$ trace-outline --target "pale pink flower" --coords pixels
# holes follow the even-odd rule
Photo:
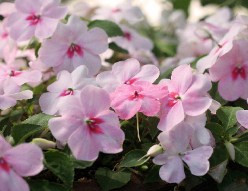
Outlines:
[[[95,79],[89,76],[88,73],[88,69],[84,66],[79,66],[79,67],[75,69],[71,74],[67,71],[62,71],[58,74],[57,79],[54,83],[51,84],[47,87],[48,91],[47,93],[43,93],[40,98],[39,101],[40,106],[42,111],[47,114],[53,115],[57,113],[59,109],[60,103],[63,103],[64,99],[68,96],[73,96],[77,94],[84,86],[91,84],[95,84]]]
[[[140,8],[131,5],[131,1],[128,0],[128,1],[123,2],[123,3],[116,6],[104,7],[99,8],[95,11],[95,15],[93,18],[94,20],[97,19],[111,20],[117,23],[119,23],[124,20],[125,21],[131,24],[134,24],[142,20],[143,19],[143,15],[140,9]]]
[[[6,21],[4,18],[4,21],[0,22],[0,58],[4,59],[6,63],[7,62],[12,62],[15,58],[17,50],[17,44],[14,40],[10,38],[9,33],[6,27]]]
[[[113,92],[117,87],[123,84],[131,85],[135,82],[142,81],[146,81],[152,83],[159,77],[159,70],[156,66],[152,65],[145,65],[141,67],[139,62],[135,59],[131,58],[124,61],[121,61],[114,64],[111,71],[105,71],[97,75],[96,80],[99,85],[109,92]]]
[[[33,144],[24,143],[19,145],[15,147],[11,147],[11,146],[1,135],[0,137],[0,191],[30,191],[29,187],[26,181],[22,177],[34,176],[41,172],[43,168],[43,154],[40,148]]]
[[[10,79],[6,79],[8,80],[1,80],[0,83],[0,109],[3,110],[4,110],[16,105],[17,101],[18,100],[32,99],[33,95],[32,91],[28,90],[21,91],[21,87],[16,84],[15,82]]]
[[[236,116],[237,120],[242,126],[243,127],[247,129],[248,129],[248,110],[240,110],[236,112]]]
[[[13,63],[11,67],[11,65],[7,65],[3,64],[0,63],[0,80],[3,80],[10,79],[15,82],[18,86],[20,86],[26,83],[35,83],[40,82],[42,77],[42,73],[40,71],[36,70],[19,70],[18,67],[12,67],[14,66]]]
[[[193,71],[189,65],[181,65],[175,69],[172,73],[171,80],[166,79],[162,80],[160,84],[163,84],[167,86],[169,92],[167,96],[161,100],[160,121],[158,125],[159,130],[165,130],[170,129],[184,120],[186,115],[191,116],[197,116],[202,114],[212,105],[212,100],[209,96],[207,92],[211,89],[211,82],[208,77],[202,74],[193,73]]]
[[[214,65],[209,69],[209,73],[212,81],[218,82],[218,90],[220,94],[225,100],[232,101],[236,100],[241,97],[241,98],[246,99],[248,98],[248,53],[247,49],[248,45],[248,41],[244,39],[238,40],[233,41],[233,46],[231,50],[227,53],[218,59]],[[231,91],[229,90],[231,86]]]
[[[237,36],[245,30],[243,29],[247,29],[247,23],[246,23],[240,20],[242,19],[238,17],[234,23],[232,25],[230,29],[220,41],[216,45],[210,52],[208,55],[202,58],[198,61],[196,66],[197,66],[198,71],[202,73],[207,69],[211,68],[217,61],[219,58],[227,53],[232,49],[233,45],[233,41],[239,37]]]
[[[118,46],[129,51],[129,53],[134,52],[140,50],[147,50],[151,51],[153,47],[153,45],[152,41],[148,38],[144,36],[143,36],[133,29],[130,28],[124,25],[121,25],[121,28],[124,34],[124,36],[120,36],[111,38],[112,42],[116,43]]]
[[[210,166],[208,159],[209,159],[213,152],[213,148],[209,146],[201,146],[194,149],[190,149],[190,133],[189,129],[185,123],[181,123],[173,129],[169,131],[162,132],[158,137],[161,145],[165,151],[161,154],[157,155],[153,160],[154,163],[158,165],[162,165],[159,172],[160,177],[164,180],[169,183],[179,183],[185,178],[184,165],[183,161],[186,163],[190,170],[192,174],[197,176],[201,176],[205,175],[208,171]]]
[[[110,106],[110,98],[107,92],[100,88],[93,86],[87,86],[81,90],[78,96],[68,97],[61,106],[61,110],[60,111],[61,117],[54,118],[49,121],[49,127],[54,137],[63,144],[68,143],[68,145],[76,159],[81,160],[91,161],[96,160],[100,151],[106,153],[117,153],[122,151],[122,146],[124,139],[124,133],[120,128],[120,124],[117,115],[113,111],[109,110]]]
[[[60,5],[60,0],[36,0],[35,2],[32,0],[15,0],[16,11],[8,16],[8,26],[10,30],[10,35],[14,40],[19,41],[23,41],[30,40],[34,36],[40,39],[44,39],[50,37],[54,32],[58,24],[60,19],[64,18],[67,12],[67,8]]]
[[[82,21],[79,17],[71,16],[69,19],[67,24],[60,23],[57,29],[51,39],[45,40],[41,47],[39,51],[39,58],[41,62],[50,67],[54,68],[55,72],[58,72],[64,70],[71,72],[77,67],[81,65],[84,65],[88,67],[90,75],[94,75],[100,70],[101,66],[101,60],[99,54],[107,50],[108,46],[107,35],[102,29],[98,28],[94,28],[88,31],[86,23]]]
[[[4,2],[0,4],[0,12],[2,16],[6,17],[10,14],[16,11],[15,5],[14,3]]]
[[[153,116],[157,114],[159,112],[160,108],[160,104],[159,99],[160,99],[166,96],[167,92],[167,87],[160,85],[155,85],[149,82],[141,81],[137,82],[136,82],[131,85],[124,84],[120,86],[117,87],[115,91],[111,94],[111,106],[119,116],[121,119],[125,119],[126,120],[131,118],[138,112],[140,112],[147,116]]]

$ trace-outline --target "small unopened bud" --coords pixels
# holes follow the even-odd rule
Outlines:
[[[230,157],[234,162],[235,159],[235,149],[233,144],[229,142],[225,142],[225,145]]]
[[[153,157],[157,156],[157,155],[162,153],[163,152],[163,148],[159,145],[153,145],[148,151],[146,155],[147,156]]]
[[[40,147],[42,149],[46,150],[51,148],[55,148],[56,147],[56,143],[52,141],[47,140],[42,138],[34,138],[31,143],[33,143]]]

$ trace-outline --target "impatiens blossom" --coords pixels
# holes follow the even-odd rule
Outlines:
[[[0,80],[4,80],[9,79],[13,81],[18,85],[22,85],[26,83],[36,83],[41,81],[41,79],[42,75],[40,71],[36,70],[20,70],[10,65],[1,64],[0,62]]]
[[[212,81],[218,82],[218,90],[220,94],[225,100],[232,101],[236,100],[241,97],[241,98],[246,99],[248,98],[248,53],[247,49],[248,45],[248,41],[243,39],[241,40],[236,40],[233,42],[233,46],[231,50],[227,53],[218,59],[216,63],[209,69],[210,76]],[[231,91],[229,90],[231,86]]]
[[[105,71],[97,75],[96,80],[99,85],[109,92],[113,92],[117,87],[123,84],[131,85],[135,82],[142,81],[144,81],[152,83],[158,78],[159,74],[159,70],[156,66],[152,65],[145,65],[141,67],[140,68],[140,63],[135,59],[130,58],[124,61],[121,61],[114,64],[111,71]]]
[[[167,88],[165,86],[155,85],[151,84],[150,82],[140,81],[130,85],[128,85],[124,84],[116,88],[116,90],[112,93],[111,94],[111,106],[119,116],[121,119],[125,119],[126,120],[132,118],[137,112],[141,112],[147,116],[153,116],[157,114],[160,109],[160,104],[159,99],[160,99],[166,96],[167,92]]]
[[[71,72],[77,67],[81,65],[86,65],[89,71],[89,75],[95,75],[100,70],[101,66],[101,60],[99,54],[107,50],[108,46],[107,35],[102,29],[98,28],[94,28],[88,31],[87,28],[86,23],[82,21],[79,17],[71,16],[69,19],[67,24],[60,23],[57,29],[51,39],[45,40],[41,47],[39,51],[39,58],[41,62],[50,67],[54,68],[55,72],[58,72],[64,70]]]
[[[32,99],[33,95],[32,91],[28,90],[21,91],[21,87],[16,84],[15,82],[10,79],[6,79],[8,80],[0,80],[0,110],[4,110],[16,105],[17,101],[18,100]]]
[[[89,85],[82,89],[78,96],[68,97],[61,106],[61,110],[60,111],[61,117],[54,118],[49,121],[49,127],[54,137],[63,144],[68,143],[68,145],[76,159],[81,160],[91,161],[96,160],[100,151],[106,153],[117,153],[122,151],[122,146],[124,139],[124,134],[120,127],[118,117],[113,111],[109,110],[110,106],[110,98],[107,92],[100,88],[93,86]]]
[[[41,172],[43,168],[43,155],[41,149],[37,146],[33,144],[24,143],[19,145],[15,147],[11,147],[11,145],[0,135],[0,191],[30,191],[29,187],[26,181],[22,177],[34,176]]]
[[[141,35],[136,31],[124,25],[122,25],[121,28],[124,34],[124,36],[113,37],[112,40],[115,43],[120,47],[129,51],[129,53],[134,52],[140,50],[147,50],[151,51],[153,47],[153,45],[152,41],[148,38]]]
[[[111,20],[115,22],[119,23],[124,20],[125,21],[131,23],[129,24],[134,24],[142,20],[143,19],[143,15],[140,9],[137,7],[131,5],[131,1],[130,0],[126,0],[124,3],[114,6],[113,6],[98,8],[95,13],[96,15],[92,18],[95,19],[104,19]]]
[[[248,129],[248,110],[240,110],[236,112],[236,116],[237,120],[244,128]]]
[[[159,129],[164,131],[172,128],[184,120],[186,116],[197,116],[203,114],[210,107],[212,103],[212,99],[210,97],[207,92],[211,89],[211,82],[208,77],[202,74],[193,73],[193,71],[189,65],[181,65],[175,69],[172,73],[171,80],[162,80],[160,84],[167,85],[169,93],[165,98],[161,100],[160,121],[158,125]]]
[[[43,112],[51,115],[56,114],[59,109],[60,102],[61,103],[63,103],[64,98],[68,96],[72,96],[77,94],[84,86],[91,84],[95,84],[95,80],[94,79],[89,77],[88,73],[88,69],[84,66],[79,66],[79,67],[75,69],[71,74],[67,71],[62,71],[58,74],[57,81],[56,81],[47,87],[47,88],[49,92],[42,94],[39,100],[39,103]]]
[[[189,136],[190,132],[183,122],[173,129],[169,131],[162,132],[158,137],[160,143],[165,151],[161,154],[156,156],[153,160],[154,163],[158,165],[162,165],[159,172],[160,177],[164,180],[169,183],[179,183],[185,178],[184,165],[183,161],[186,163],[190,170],[192,174],[198,176],[202,176],[208,172],[210,164],[208,160],[212,154],[213,148],[209,146],[201,146],[194,149],[190,149],[190,141]]]
[[[50,37],[54,32],[58,24],[60,19],[64,18],[67,12],[67,8],[60,5],[60,0],[36,0],[35,2],[32,0],[15,0],[16,13],[15,12],[8,16],[8,26],[10,30],[10,35],[13,39],[17,41],[21,41],[30,40],[34,36],[40,39],[44,39]]]

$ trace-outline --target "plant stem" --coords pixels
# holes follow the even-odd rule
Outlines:
[[[136,114],[136,123],[137,121],[136,125],[137,129],[137,134],[139,142],[141,142],[140,136],[139,125],[139,117],[137,112]]]

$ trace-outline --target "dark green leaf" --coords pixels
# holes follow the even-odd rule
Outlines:
[[[70,156],[66,154],[56,150],[50,150],[45,153],[45,166],[58,177],[68,186],[71,187],[73,182],[74,176],[74,167],[73,162],[70,157]]]
[[[226,129],[224,130],[228,130],[228,129],[233,127],[237,122],[236,116],[236,112],[239,110],[243,110],[244,109],[240,107],[236,107],[224,106],[225,107],[221,107],[217,112],[217,116],[222,123],[224,128]]]
[[[31,180],[29,181],[28,181],[31,191],[68,191],[68,189],[66,189],[63,185],[51,182],[44,180]]]
[[[235,161],[240,164],[246,167],[248,167],[248,141],[244,141],[246,142],[241,142],[234,144],[235,150]]]
[[[224,133],[224,128],[220,125],[217,123],[213,123],[211,122],[206,124],[206,128],[210,130],[214,137],[216,142],[219,142],[221,140]]]
[[[95,21],[91,21],[88,25],[89,28],[92,29],[90,28],[98,27],[102,29],[106,32],[109,37],[119,36],[123,36],[124,35],[123,32],[119,26],[115,23],[111,21],[107,20],[93,20]]]
[[[72,162],[73,160],[74,168],[79,169],[84,169],[89,167],[93,165],[94,161],[85,161],[77,160],[72,156],[71,155]]]
[[[122,187],[123,186],[129,182],[131,177],[131,173],[129,172],[114,172],[109,169],[105,168],[99,168],[96,172],[95,176],[96,176],[97,181],[100,185],[102,189],[102,191],[108,191],[113,189]]]
[[[229,155],[224,144],[217,144],[214,150],[214,152],[211,157],[210,160],[211,167],[214,167],[218,165],[226,160],[228,160],[229,156]]]
[[[146,175],[144,181],[144,183],[150,183],[157,182],[161,181],[161,179],[159,175],[159,170],[161,166],[154,165],[149,171]]]
[[[146,156],[146,152],[142,150],[140,150],[136,149],[138,150],[133,150],[129,152],[125,155],[123,159],[120,163],[119,167],[134,167],[139,166],[145,163],[148,159],[147,157],[146,157],[142,159],[141,159],[145,154]]]
[[[109,47],[110,49],[120,53],[127,54],[128,54],[128,51],[120,47],[115,43],[113,43],[113,42],[109,44]]]
[[[49,115],[43,113],[39,113],[39,114],[34,115],[30,117],[21,123],[26,124],[31,124],[38,125],[43,127],[47,127],[48,126],[48,122],[52,117],[53,116]]]

